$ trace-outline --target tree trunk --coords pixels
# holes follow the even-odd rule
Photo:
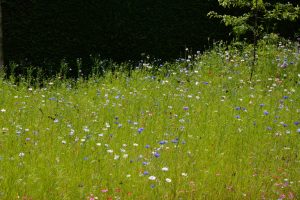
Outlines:
[[[2,0],[0,0],[0,71],[2,71],[4,67],[4,63],[3,48],[3,25],[2,21],[3,23],[2,6]]]

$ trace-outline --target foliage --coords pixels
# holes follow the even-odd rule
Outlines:
[[[242,9],[242,13],[237,16],[230,14],[219,14],[214,11],[209,12],[208,16],[212,18],[219,18],[226,26],[230,26],[233,28],[233,32],[238,38],[250,31],[255,35],[259,35],[266,32],[266,28],[267,22],[273,21],[275,20],[279,21],[284,20],[294,21],[298,19],[300,14],[300,8],[298,4],[294,5],[288,2],[286,3],[279,3],[281,2],[271,3],[270,1],[258,0],[254,0],[250,1],[246,0],[219,0],[219,4],[226,9],[237,8]]]

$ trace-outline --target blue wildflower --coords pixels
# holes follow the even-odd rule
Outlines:
[[[143,174],[145,175],[149,175],[149,172],[148,171],[144,171]]]
[[[148,162],[143,162],[142,164],[145,166],[149,164]]]
[[[269,113],[269,112],[265,110],[264,113],[264,115],[268,115]]]
[[[236,115],[235,118],[240,119],[240,115]]]
[[[186,111],[190,108],[186,106],[182,108],[185,110]]]
[[[299,121],[295,121],[294,124],[295,126],[296,124],[296,126],[300,124],[300,122]]]
[[[138,131],[138,133],[140,133],[145,129],[143,128],[139,128]]]
[[[160,154],[157,152],[155,152],[154,155],[156,158],[160,157]]]
[[[288,96],[284,96],[283,99],[288,99]]]
[[[237,110],[241,110],[241,108],[242,107],[238,106],[234,109]]]
[[[146,148],[150,148],[150,145],[147,144],[145,147]]]
[[[56,101],[58,100],[54,97],[50,97],[52,98],[49,98],[49,100]]]
[[[167,141],[165,140],[163,140],[158,143],[161,145],[163,145],[167,143]]]
[[[269,126],[265,129],[270,130],[271,130],[273,129]]]
[[[179,140],[177,137],[175,140],[174,138],[171,142],[175,144],[177,144]]]
[[[260,107],[262,107],[266,105],[262,103],[261,105],[260,103]]]

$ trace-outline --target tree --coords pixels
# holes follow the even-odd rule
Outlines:
[[[252,78],[253,73],[256,62],[256,51],[257,41],[262,34],[267,32],[267,25],[275,21],[279,21],[283,20],[294,21],[298,19],[300,14],[300,8],[298,4],[294,5],[291,3],[281,3],[280,1],[275,3],[270,0],[269,1],[265,0],[218,0],[219,4],[224,8],[228,10],[238,8],[242,11],[237,15],[218,14],[217,12],[213,11],[209,12],[208,16],[212,18],[219,18],[227,26],[232,27],[233,33],[236,35],[237,39],[241,39],[241,37],[247,33],[252,32],[253,38],[253,66],[252,64],[250,79]]]

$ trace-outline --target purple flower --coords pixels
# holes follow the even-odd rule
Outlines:
[[[264,115],[268,115],[270,113],[268,111],[264,111]]]
[[[52,98],[49,98],[49,100],[56,101],[58,100],[54,97],[50,97]]]
[[[156,158],[160,157],[160,154],[157,152],[155,152],[154,155]]]
[[[236,115],[235,118],[240,119],[240,115]]]
[[[182,108],[185,110],[186,111],[190,108],[186,106]]]
[[[283,99],[288,99],[288,96],[284,96]]]
[[[268,125],[267,130],[271,130],[273,129],[269,126]]]
[[[266,105],[262,103],[261,105],[260,103],[260,107],[262,107]]]
[[[241,108],[242,107],[238,106],[234,109],[237,110],[241,110]]]
[[[167,143],[167,141],[165,140],[163,140],[158,143],[161,145],[163,145]]]
[[[145,129],[143,128],[139,128],[138,131],[138,133],[140,133]]]
[[[150,148],[150,145],[147,144],[145,147],[146,148]]]
[[[145,175],[149,175],[149,172],[148,171],[144,171],[143,174]]]
[[[148,162],[143,162],[142,164],[145,166],[149,164]]]
[[[177,144],[179,140],[178,138],[175,139],[171,141],[171,142],[175,144]]]
[[[300,122],[299,121],[295,121],[294,124],[295,126],[296,124],[296,126],[300,124]]]

